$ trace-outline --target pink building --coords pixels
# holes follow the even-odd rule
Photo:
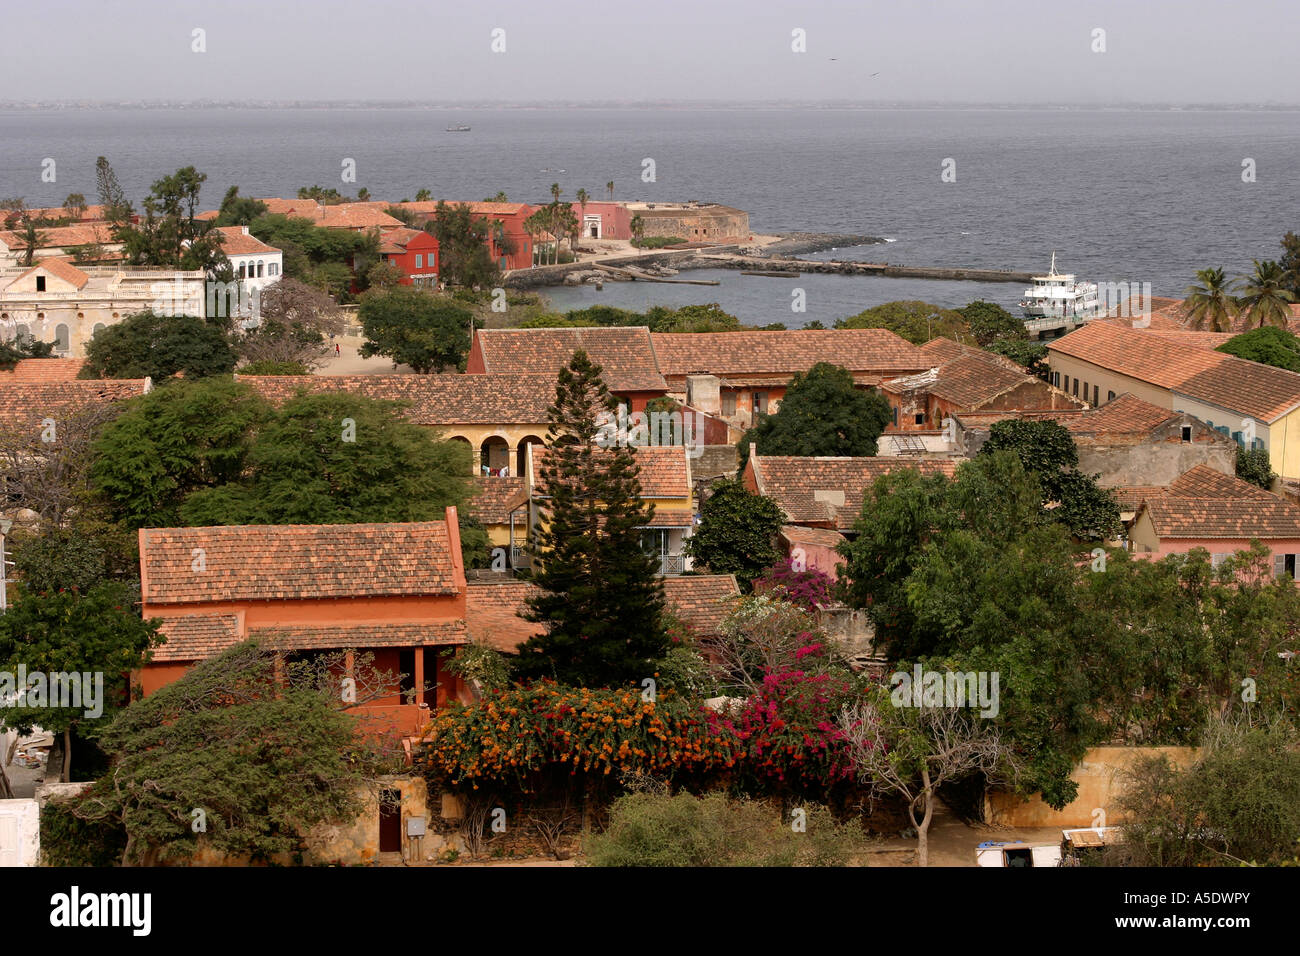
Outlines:
[[[1271,553],[1273,574],[1295,578],[1300,552],[1300,507],[1249,483],[1204,466],[1196,466],[1164,489],[1149,489],[1138,506],[1129,537],[1130,550],[1138,556],[1159,559],[1171,554],[1184,554],[1201,547],[1209,552],[1216,565],[1237,551],[1248,549],[1252,540],[1259,540]]]

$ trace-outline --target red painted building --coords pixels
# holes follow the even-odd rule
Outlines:
[[[401,228],[387,231],[381,237],[380,253],[386,261],[400,269],[403,274],[402,285],[421,287],[437,286],[439,270],[439,244],[437,239],[430,234],[421,230]]]
[[[489,231],[489,250],[502,270],[526,269],[532,267],[534,238],[524,227],[524,223],[538,208],[522,203],[477,202],[459,203],[449,201],[448,205],[468,205],[474,218],[488,221],[492,227]],[[422,227],[436,216],[437,201],[396,203],[397,208],[408,210],[415,215],[417,224]]]

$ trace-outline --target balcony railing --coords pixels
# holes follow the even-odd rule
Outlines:
[[[660,557],[660,566],[659,573],[663,575],[680,574],[685,571],[685,559],[683,555],[679,554],[662,554]]]

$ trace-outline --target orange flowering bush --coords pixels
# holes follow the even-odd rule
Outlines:
[[[639,773],[664,778],[686,775],[704,777],[733,768],[744,750],[741,741],[706,710],[666,690],[653,701],[643,700],[641,690],[574,688],[542,680],[530,685],[500,690],[469,706],[455,706],[435,716],[425,731],[423,744],[414,760],[429,778],[450,787],[508,785],[529,793],[537,788],[543,772],[566,768],[569,775]]]

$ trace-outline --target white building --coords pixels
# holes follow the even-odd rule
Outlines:
[[[85,346],[96,331],[146,309],[158,313],[206,317],[208,285],[205,272],[112,266],[78,267],[63,259],[46,259],[25,270],[0,270],[0,340],[29,338],[56,343],[56,353],[64,357],[85,357]]]

